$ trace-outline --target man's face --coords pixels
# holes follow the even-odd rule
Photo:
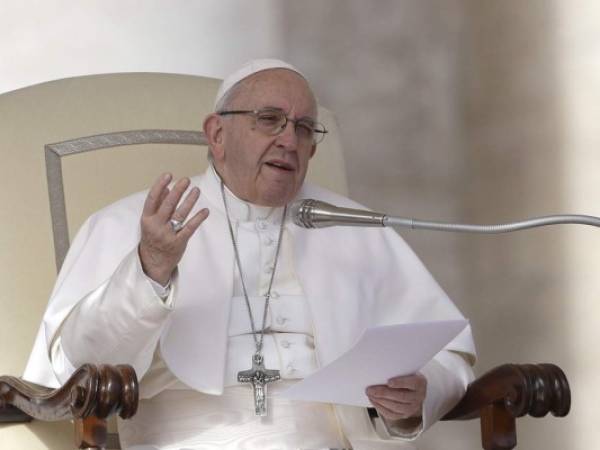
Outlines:
[[[315,144],[298,139],[292,122],[288,121],[286,128],[279,135],[269,136],[255,128],[255,118],[251,115],[215,116],[221,128],[219,137],[220,141],[217,145],[212,144],[215,167],[229,188],[241,199],[264,206],[282,206],[293,199],[304,181],[309,161],[315,150]],[[317,109],[314,97],[306,81],[296,73],[282,68],[260,72],[243,81],[243,85],[226,110],[259,110],[265,108],[277,108],[283,110],[288,118],[294,119],[305,118],[316,120]]]

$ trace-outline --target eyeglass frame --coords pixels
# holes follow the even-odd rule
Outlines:
[[[262,109],[252,110],[239,110],[219,111],[215,114],[222,116],[248,114],[253,115],[255,120],[256,120],[259,113],[269,111],[280,112],[285,120],[279,131],[273,134],[267,134],[271,136],[276,136],[284,132],[284,131],[287,126],[288,122],[292,122],[294,125],[294,130],[296,133],[296,126],[299,121],[309,121],[312,123],[313,139],[313,144],[316,145],[322,142],[329,132],[322,123],[305,118],[293,119],[285,115],[284,111],[278,108],[268,107]],[[321,125],[322,130],[315,129],[314,125]],[[315,139],[316,134],[321,136],[319,140]]]

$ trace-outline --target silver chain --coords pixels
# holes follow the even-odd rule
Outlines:
[[[261,353],[263,343],[264,333],[271,294],[271,290],[273,283],[277,265],[281,245],[285,219],[287,211],[287,205],[284,206],[281,221],[273,268],[267,292],[265,295],[265,304],[263,314],[263,319],[261,328],[259,338],[257,338],[257,334],[259,334],[256,330],[255,323],[243,274],[239,252],[234,233],[230,217],[224,189],[224,184],[221,179],[221,192],[225,211],[231,238],[237,265],[240,276],[243,292],[249,316],[253,336],[256,348],[256,353]]]

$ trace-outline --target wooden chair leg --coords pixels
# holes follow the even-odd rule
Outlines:
[[[102,450],[106,448],[107,436],[107,421],[93,416],[87,417],[89,418],[75,420],[75,444],[77,449],[97,449]]]
[[[482,445],[485,450],[512,450],[516,445],[516,421],[513,415],[501,404],[494,403],[484,407],[481,411],[481,427]]]

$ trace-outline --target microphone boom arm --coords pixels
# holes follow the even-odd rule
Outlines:
[[[566,224],[580,224],[600,227],[600,218],[594,216],[567,214],[551,215],[528,219],[521,221],[502,224],[484,225],[461,224],[426,221],[397,217],[385,216],[383,220],[383,226],[394,226],[407,227],[413,229],[420,229],[440,231],[491,234],[505,233],[549,225]]]
[[[379,227],[388,226],[451,232],[461,232],[491,234],[504,233],[550,225],[563,224],[580,224],[600,227],[600,218],[594,216],[569,214],[553,215],[534,218],[521,221],[502,224],[484,225],[460,224],[418,220],[418,219],[389,216],[385,214],[364,210],[338,207],[325,202],[306,198],[295,203],[289,208],[295,224],[305,228],[319,228],[331,226],[356,226]]]

